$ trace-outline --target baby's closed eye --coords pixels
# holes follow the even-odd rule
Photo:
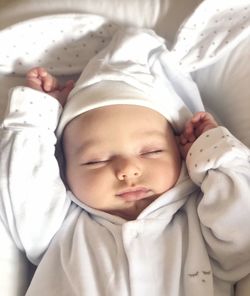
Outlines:
[[[142,156],[153,156],[164,152],[164,150],[162,149],[151,149],[143,151],[139,154]]]
[[[82,165],[89,166],[100,166],[108,162],[110,160],[105,158],[101,159],[95,159],[83,162]]]

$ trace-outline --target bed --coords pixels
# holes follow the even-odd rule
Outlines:
[[[91,56],[99,51],[112,36],[115,30],[124,25],[152,28],[161,36],[165,38],[168,46],[185,71],[190,72],[199,87],[205,107],[214,114],[217,119],[250,148],[250,91],[249,87],[250,77],[250,0],[222,0],[218,1],[206,0],[177,0],[98,0],[94,1],[66,0],[43,1],[31,0],[0,0],[0,42],[1,46],[0,57],[0,119],[2,119],[7,100],[8,91],[11,87],[24,84],[24,74],[32,66],[39,64],[48,68],[62,80],[76,77]],[[1,242],[0,247],[0,295],[7,296],[23,296],[33,273],[33,267],[16,247],[4,226],[0,223]],[[236,284],[236,296],[250,296],[250,276]],[[84,55],[79,54],[84,50]]]

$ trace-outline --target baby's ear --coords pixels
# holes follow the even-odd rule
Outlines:
[[[62,141],[60,140],[59,139],[56,145],[55,156],[57,160],[59,168],[60,176],[66,188],[67,190],[68,188],[66,177],[66,164],[65,160],[64,153],[62,145]]]
[[[182,158],[184,161],[186,158],[186,156],[187,154],[185,145],[182,144],[180,139],[180,135],[175,135],[176,143],[177,143],[177,147]]]
[[[180,148],[181,145],[180,140],[180,136],[175,134],[174,136],[175,138],[176,144],[177,142],[177,147],[181,153]]]

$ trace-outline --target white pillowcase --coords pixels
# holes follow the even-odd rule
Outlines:
[[[153,0],[149,1],[141,0],[135,0],[131,1],[123,0],[54,0],[44,0],[40,1],[34,0],[8,0],[10,1],[5,0],[6,4],[2,7],[0,6],[0,28],[6,27],[21,21],[40,16],[68,13],[86,13],[95,14],[107,17],[111,20],[124,24],[147,27],[153,27],[156,23],[160,14],[167,11],[170,0]],[[189,6],[189,2],[196,2],[193,0],[188,0],[185,6]]]
[[[192,74],[198,84],[205,106],[220,119],[222,123],[230,129],[233,134],[249,147],[250,147],[250,63],[250,38],[248,38],[243,41],[233,50],[228,53],[216,63],[203,69],[197,71]]]
[[[250,67],[249,63],[250,59],[250,0],[224,0],[216,1],[205,0],[182,25],[177,35],[176,42],[173,48],[174,54],[178,56],[181,65],[185,71],[191,71],[195,80],[198,84],[206,107],[225,125],[243,142],[250,147]]]

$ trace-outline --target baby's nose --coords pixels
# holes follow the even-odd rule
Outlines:
[[[133,158],[129,159],[126,159],[122,158],[124,159],[119,159],[118,163],[117,172],[117,177],[120,181],[133,179],[137,178],[141,176],[141,169],[139,165]]]

